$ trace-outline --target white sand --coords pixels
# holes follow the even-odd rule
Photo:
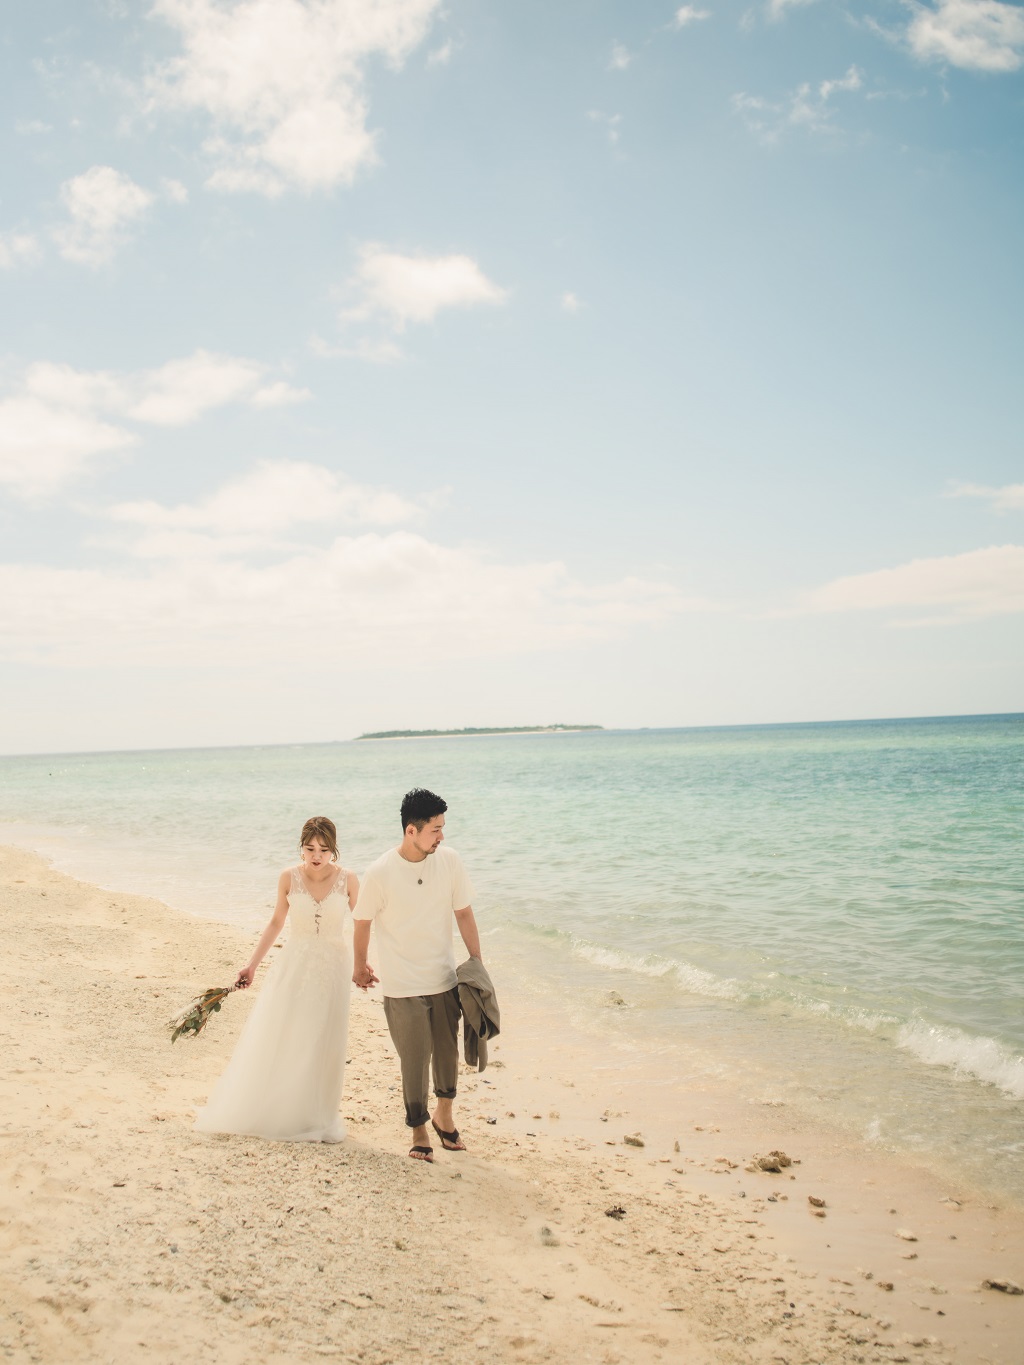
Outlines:
[[[396,1066],[378,998],[355,995],[345,1100],[350,1139],[337,1147],[194,1135],[191,1120],[229,1053],[252,997],[233,995],[200,1040],[169,1045],[164,1020],[201,988],[230,981],[252,945],[238,930],[188,918],[154,901],[107,892],[56,873],[34,854],[0,851],[3,1088],[0,1092],[0,1359],[49,1362],[343,1360],[378,1365],[433,1356],[461,1362],[722,1362],[987,1361],[1018,1365],[1024,1358],[1024,1299],[980,1288],[983,1277],[1024,1280],[1024,1247],[1018,1211],[991,1209],[969,1191],[944,1188],[920,1171],[788,1126],[784,1117],[623,1069],[596,1067],[594,1053],[551,1032],[553,1023],[502,999],[504,1031],[485,1076],[464,1075],[457,1116],[470,1152],[438,1155],[432,1168],[408,1160]],[[781,1145],[801,1162],[780,1175],[747,1172],[750,1155]],[[826,1199],[825,1218],[814,1217],[807,1194]],[[624,1146],[622,1137],[640,1131],[645,1147]]]

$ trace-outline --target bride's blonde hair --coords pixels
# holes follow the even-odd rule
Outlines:
[[[302,829],[299,842],[300,850],[315,837],[330,851],[333,859],[338,859],[339,855],[337,844],[337,832],[335,824],[328,817],[318,816],[307,820]]]

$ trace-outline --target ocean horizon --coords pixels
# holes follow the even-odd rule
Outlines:
[[[127,748],[101,748],[13,751],[0,754],[0,759],[93,756],[122,754],[169,753],[204,751],[214,752],[256,749],[291,749],[297,746],[318,745],[335,746],[343,744],[370,742],[391,742],[395,740],[457,738],[461,739],[512,738],[520,736],[575,734],[583,732],[610,735],[662,733],[666,734],[707,731],[765,730],[818,727],[875,725],[931,721],[1024,720],[1024,712],[996,712],[941,713],[918,715],[761,722],[747,721],[711,724],[668,726],[607,727],[599,724],[561,725],[556,722],[530,727],[513,726],[478,729],[469,726],[459,730],[429,730],[380,734],[374,733],[314,741],[297,739],[211,745],[138,746]]]
[[[328,814],[338,823],[343,862],[358,872],[399,836],[398,803],[413,785],[433,787],[449,802],[447,834],[472,875],[487,960],[503,990],[557,1009],[601,1051],[656,1058],[667,1072],[727,1084],[753,1102],[787,1105],[844,1134],[952,1171],[1003,1197],[1024,1202],[1024,796],[1024,713],[496,735],[10,756],[0,759],[0,841],[39,850],[64,871],[113,889],[154,895],[183,911],[257,930],[269,913],[277,870],[293,859],[299,828],[308,814]]]

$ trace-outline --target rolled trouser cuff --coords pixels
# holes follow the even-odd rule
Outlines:
[[[460,1010],[457,988],[432,995],[405,997],[384,997],[384,1010],[390,1033],[400,1061],[407,1127],[426,1126],[429,1121],[427,1103],[430,1077],[432,1070],[435,1096],[453,1100],[457,1092],[458,1060],[458,1025]]]

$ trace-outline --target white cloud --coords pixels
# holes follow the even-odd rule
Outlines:
[[[593,122],[604,126],[609,144],[614,147],[618,145],[620,138],[620,127],[622,120],[622,114],[607,115],[597,110],[589,110],[586,117]]]
[[[47,496],[90,470],[99,456],[132,446],[138,438],[122,424],[128,422],[174,427],[189,424],[213,408],[243,400],[262,407],[303,400],[308,393],[282,383],[262,384],[266,368],[260,362],[201,351],[153,369],[124,375],[108,371],[79,371],[70,366],[41,362],[28,367],[14,393],[0,401],[0,482],[22,497]]]
[[[13,269],[20,265],[31,264],[39,258],[40,248],[37,240],[31,233],[11,232],[0,235],[0,269]]]
[[[312,392],[307,388],[297,388],[283,381],[278,381],[257,390],[253,395],[251,400],[253,407],[262,408],[291,405],[307,401],[313,397]]]
[[[769,16],[774,20],[781,19],[788,10],[805,6],[816,1],[814,0],[769,0],[768,7]]]
[[[155,197],[128,177],[109,166],[95,166],[84,173],[64,183],[61,188],[61,199],[69,214],[70,221],[54,230],[53,235],[62,256],[69,260],[95,267],[107,262],[128,237],[128,228],[144,215]]]
[[[391,364],[404,359],[404,354],[400,346],[390,339],[379,339],[361,338],[352,345],[340,346],[332,345],[316,334],[310,338],[309,346],[312,352],[323,358],[332,358],[355,359],[375,364]]]
[[[628,69],[634,60],[634,55],[622,43],[614,43],[608,63],[608,70],[622,71]]]
[[[686,4],[677,9],[673,22],[674,28],[681,29],[690,25],[710,18],[710,11],[699,9],[691,4]]]
[[[180,204],[188,203],[189,195],[187,187],[181,182],[175,179],[163,178],[161,182],[161,190],[164,197],[170,202]]]
[[[901,566],[840,578],[808,594],[803,606],[813,612],[831,612],[924,609],[928,614],[912,624],[958,621],[1024,611],[1024,546],[1004,545],[949,556],[915,560]]]
[[[31,120],[19,119],[15,125],[15,131],[20,136],[36,136],[45,134],[53,131],[52,125],[36,119]]]
[[[448,39],[443,43],[429,53],[427,57],[427,64],[430,66],[447,65],[450,61],[455,51],[455,45],[452,39]]]
[[[508,292],[487,278],[473,259],[463,254],[436,257],[403,255],[372,243],[361,250],[359,266],[348,287],[356,298],[355,304],[343,313],[345,320],[360,321],[375,317],[385,319],[400,332],[409,322],[420,323],[431,321],[442,309],[502,304]]]
[[[372,59],[382,57],[397,67],[425,37],[441,0],[239,0],[224,5],[211,0],[156,0],[153,12],[178,31],[183,53],[162,66],[150,86],[153,105],[202,111],[210,117],[214,133],[203,146],[215,165],[208,184],[221,190],[279,194],[290,185],[309,192],[351,182],[359,169],[376,161],[375,136],[366,126],[365,68]]]
[[[135,442],[132,434],[74,406],[56,407],[27,394],[0,400],[0,486],[6,486],[21,496],[30,498],[47,496],[76,476],[99,456],[125,448]]]
[[[837,129],[831,102],[835,94],[860,92],[863,87],[863,73],[852,64],[841,78],[822,80],[816,88],[810,83],[804,83],[780,101],[772,101],[762,97],[739,93],[733,97],[733,108],[742,117],[750,130],[767,143],[777,142],[788,131],[796,129],[814,133],[835,133]]]
[[[52,407],[88,412],[93,411],[121,414],[132,399],[125,379],[107,371],[78,371],[71,366],[39,361],[27,368],[23,381],[24,392],[33,398]]]
[[[259,362],[213,354],[200,350],[190,357],[169,362],[157,369],[146,372],[136,380],[137,396],[124,413],[137,421],[167,426],[178,426],[188,424],[210,409],[252,396],[265,369]]]
[[[827,101],[836,92],[851,92],[860,90],[863,85],[862,74],[855,65],[851,65],[842,78],[822,81],[819,86],[818,94],[820,100]]]
[[[224,556],[195,554],[195,541],[184,527],[170,557],[101,570],[61,569],[29,564],[0,565],[0,651],[9,658],[73,667],[138,665],[144,667],[277,666],[291,653],[302,668],[319,665],[346,670],[367,659],[374,668],[516,653],[614,637],[635,624],[655,624],[685,611],[706,609],[707,603],[686,599],[672,585],[630,578],[604,584],[582,584],[559,562],[502,563],[478,547],[447,547],[407,530],[357,532],[347,524],[356,519],[342,511],[336,533],[328,545],[306,545],[251,562],[234,552]],[[261,498],[250,526],[262,520],[266,506]]]
[[[960,483],[953,486],[947,493],[947,497],[971,497],[989,500],[994,511],[1024,510],[1024,483],[1007,485],[997,488],[969,483]]]
[[[574,313],[578,312],[582,305],[577,295],[567,291],[561,295],[560,304],[562,310],[570,313]]]
[[[1019,70],[1024,63],[1024,8],[1018,4],[1005,3],[1001,0],[937,0],[935,6],[912,2],[913,17],[905,35],[912,51],[921,60],[946,62],[957,67],[977,71],[1010,72]]]
[[[392,364],[404,358],[404,354],[399,346],[390,340],[373,340],[363,337],[354,346],[341,351],[345,358],[359,359],[372,364]]]
[[[133,556],[146,559],[183,560],[189,558],[223,559],[290,545],[289,535],[295,527],[328,526],[339,532],[363,526],[393,526],[419,518],[422,508],[386,489],[357,484],[324,467],[297,461],[266,461],[199,502],[168,507],[153,501],[117,504],[104,514],[119,528],[132,528],[134,534],[117,542]]]

